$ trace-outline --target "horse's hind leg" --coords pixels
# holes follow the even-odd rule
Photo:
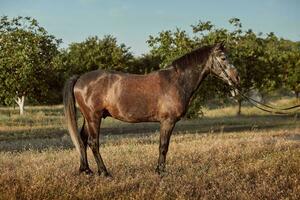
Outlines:
[[[84,148],[84,152],[83,157],[80,161],[80,167],[79,171],[82,172],[83,172],[87,174],[91,174],[92,172],[89,167],[87,157],[87,147],[88,135],[87,128],[85,124],[85,118],[80,132],[80,135],[83,142],[84,147],[82,148]]]
[[[103,174],[105,176],[110,176],[110,175],[107,170],[99,151],[99,134],[100,130],[101,116],[99,118],[95,118],[92,120],[87,122],[87,127],[89,135],[88,140],[88,144],[92,151],[96,162],[98,167],[98,171],[99,175]]]

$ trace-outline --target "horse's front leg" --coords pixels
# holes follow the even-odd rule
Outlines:
[[[160,130],[160,136],[159,153],[158,164],[156,170],[157,173],[161,174],[165,169],[166,156],[167,154],[171,135],[175,124],[176,123],[175,120],[166,119],[166,120],[161,121]]]

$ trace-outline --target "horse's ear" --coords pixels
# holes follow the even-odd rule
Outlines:
[[[221,44],[221,49],[224,50],[225,50],[225,41],[222,41]]]
[[[217,43],[214,48],[215,51],[221,50],[222,51],[226,50],[225,49],[225,42],[223,41],[218,43]]]

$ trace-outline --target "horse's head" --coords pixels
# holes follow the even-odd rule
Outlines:
[[[237,88],[239,86],[240,80],[238,73],[236,69],[228,60],[226,55],[224,45],[221,43],[217,43],[212,49],[209,61],[210,61],[207,67],[209,68],[210,73],[214,74],[215,75],[234,88]],[[232,89],[231,92],[232,96],[236,96],[238,94],[238,90],[236,89]]]

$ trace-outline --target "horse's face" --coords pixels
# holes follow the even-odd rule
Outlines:
[[[223,44],[218,43],[213,49],[210,59],[211,64],[209,66],[209,71],[224,81],[231,86],[235,86],[235,87],[239,86],[240,80],[238,73],[235,67],[231,64],[229,62],[225,53]],[[235,96],[238,94],[238,91],[235,89],[231,91],[232,95]]]

